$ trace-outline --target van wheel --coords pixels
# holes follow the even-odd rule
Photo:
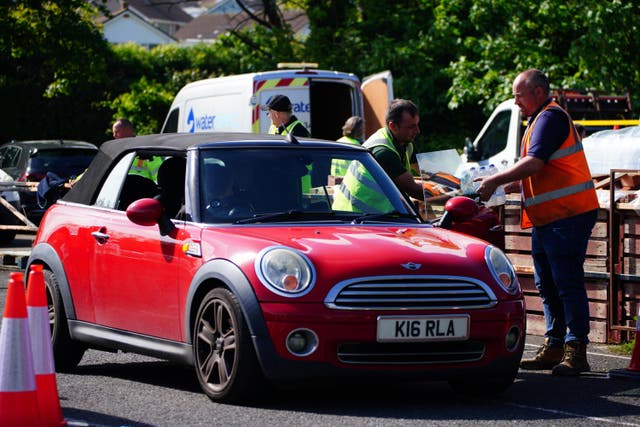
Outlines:
[[[198,309],[193,330],[193,349],[196,374],[202,389],[211,400],[222,402],[233,402],[253,398],[257,389],[256,385],[262,382],[262,373],[257,361],[252,341],[237,298],[228,290],[221,288],[217,288],[208,292],[201,302]]]
[[[43,271],[46,288],[51,337],[55,367],[57,372],[64,372],[73,370],[80,362],[86,349],[85,346],[71,339],[68,327],[67,318],[58,283],[52,271],[44,269]]]

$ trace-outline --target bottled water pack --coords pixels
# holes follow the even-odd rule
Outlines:
[[[478,192],[477,191],[481,181],[474,182],[475,177],[487,176],[492,175],[498,172],[497,167],[492,163],[488,168],[482,165],[480,168],[472,167],[462,172],[460,179],[460,190],[463,195],[471,195]],[[506,197],[503,185],[499,186],[488,201],[484,204],[488,207],[502,205],[506,203]]]
[[[504,186],[500,184],[496,189],[489,199],[485,204],[488,207],[504,205],[506,201],[506,196]],[[491,164],[487,170],[487,175],[493,175],[499,172],[497,168],[494,164]]]

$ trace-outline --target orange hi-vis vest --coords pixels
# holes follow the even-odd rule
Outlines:
[[[556,220],[567,218],[599,208],[599,204],[590,172],[580,139],[569,117],[568,122],[571,129],[567,138],[558,149],[551,156],[541,170],[529,177],[522,180],[522,201],[521,228],[527,228],[545,225]],[[526,155],[529,148],[532,132],[540,113],[525,130],[522,143],[522,158]],[[551,102],[543,109],[557,109],[568,115],[557,103]]]

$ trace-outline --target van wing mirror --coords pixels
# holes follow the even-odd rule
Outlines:
[[[467,158],[467,161],[480,161],[479,156],[476,148],[473,144],[473,141],[468,137],[465,138],[464,152]]]

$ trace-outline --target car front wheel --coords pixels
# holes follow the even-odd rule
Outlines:
[[[228,402],[244,400],[255,396],[256,386],[263,381],[262,373],[258,365],[250,334],[237,299],[229,290],[217,288],[208,292],[201,302],[198,309],[193,330],[193,346],[195,366],[197,377],[204,392],[211,400]]]

